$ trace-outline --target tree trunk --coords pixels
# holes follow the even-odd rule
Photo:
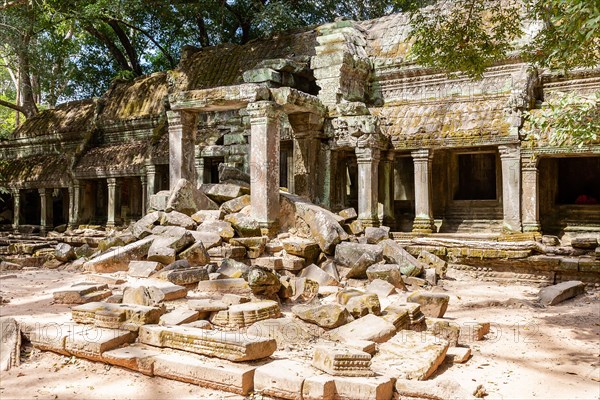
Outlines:
[[[112,29],[118,37],[121,44],[125,50],[131,66],[134,73],[138,76],[144,75],[140,64],[139,63],[137,52],[133,46],[127,35],[116,20],[108,20],[107,23]]]
[[[203,16],[197,13],[196,18],[196,25],[198,29],[198,38],[199,42],[202,47],[206,47],[210,46],[210,40],[208,34]]]
[[[127,59],[121,50],[117,47],[115,43],[102,32],[97,29],[91,25],[87,25],[83,28],[93,36],[106,46],[113,57],[122,70],[134,71],[128,62]]]
[[[20,89],[20,95],[22,103],[20,105],[21,111],[25,116],[27,118],[31,117],[37,114],[38,112],[37,106],[35,100],[35,96],[30,74],[30,68],[29,57],[26,51],[19,51],[17,55],[18,57]]]

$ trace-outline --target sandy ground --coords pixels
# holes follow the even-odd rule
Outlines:
[[[600,290],[591,290],[585,295],[550,308],[535,307],[532,303],[539,289],[525,284],[505,284],[477,281],[465,274],[450,270],[451,280],[444,280],[441,290],[451,296],[450,305],[445,317],[469,330],[468,321],[490,321],[493,329],[486,340],[469,343],[474,354],[467,363],[454,365],[443,364],[432,379],[454,379],[471,392],[479,385],[483,385],[490,399],[600,399]],[[152,378],[119,368],[35,350],[24,346],[21,366],[0,374],[0,399],[200,399],[239,398],[239,396],[160,378]],[[62,271],[38,270],[4,273],[0,275],[0,295],[11,302],[0,306],[0,315],[42,323],[57,320],[56,314],[67,313],[70,307],[52,304],[51,292],[83,280],[80,274]],[[3,280],[1,276],[14,274],[18,276]]]

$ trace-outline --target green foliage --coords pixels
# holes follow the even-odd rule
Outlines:
[[[600,92],[587,96],[579,95],[570,91],[570,93],[558,93],[544,103],[542,108],[525,113],[530,126],[526,130],[530,139],[537,141],[547,141],[551,144],[558,146],[568,145],[582,147],[599,141],[600,127]]]
[[[459,0],[455,1],[440,1],[435,6],[415,10],[411,17],[412,30],[409,38],[415,41],[410,52],[414,62],[449,72],[463,71],[473,77],[481,77],[486,68],[498,60],[503,58],[514,48],[513,41],[522,34],[518,4],[512,1],[482,0]]]

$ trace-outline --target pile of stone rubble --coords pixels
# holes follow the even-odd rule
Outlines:
[[[35,347],[128,368],[149,375],[160,376],[245,395],[253,392],[280,398],[366,398],[389,399],[395,394],[418,396],[424,389],[430,398],[446,397],[414,385],[406,380],[428,380],[447,357],[453,362],[465,362],[470,356],[470,348],[463,344],[484,339],[490,324],[473,322],[467,331],[443,318],[450,298],[436,283],[445,276],[447,262],[425,251],[416,259],[389,237],[389,227],[363,227],[352,208],[335,214],[299,197],[282,192],[278,234],[267,236],[251,215],[248,177],[239,171],[222,169],[222,183],[202,186],[201,191],[183,179],[172,192],[160,192],[151,199],[152,211],[128,228],[103,240],[94,254],[79,258],[70,244],[58,244],[55,258],[89,272],[86,281],[54,293],[55,302],[73,304],[71,320],[50,330],[26,325],[23,330]],[[456,397],[470,397],[457,385],[449,385]]]

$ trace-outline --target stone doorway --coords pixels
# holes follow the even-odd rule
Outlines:
[[[37,189],[29,189],[21,191],[20,223],[23,225],[40,225],[41,217],[41,210],[40,197],[39,193]]]
[[[53,218],[52,225],[55,226],[63,225],[68,223],[69,213],[69,197],[68,190],[64,188],[54,189],[51,194],[52,196],[52,212]]]
[[[293,152],[293,145],[292,140],[283,140],[280,144],[280,187],[287,188],[289,192],[293,193],[294,191],[293,179],[294,175]]]
[[[219,177],[218,168],[220,164],[225,162],[224,157],[204,157],[204,171],[203,169],[204,178],[203,183],[219,183]]]
[[[394,186],[393,196],[394,202],[394,212],[396,223],[396,230],[402,232],[412,232],[413,222],[415,216],[415,191],[414,164],[411,156],[408,154],[406,155],[396,155],[394,166]]]
[[[498,200],[497,192],[497,154],[494,152],[484,152],[486,153],[464,154],[457,154],[457,180],[454,195],[454,200]]]
[[[0,230],[7,229],[11,229],[13,222],[13,214],[14,204],[13,199],[11,194],[7,192],[0,192]]]

